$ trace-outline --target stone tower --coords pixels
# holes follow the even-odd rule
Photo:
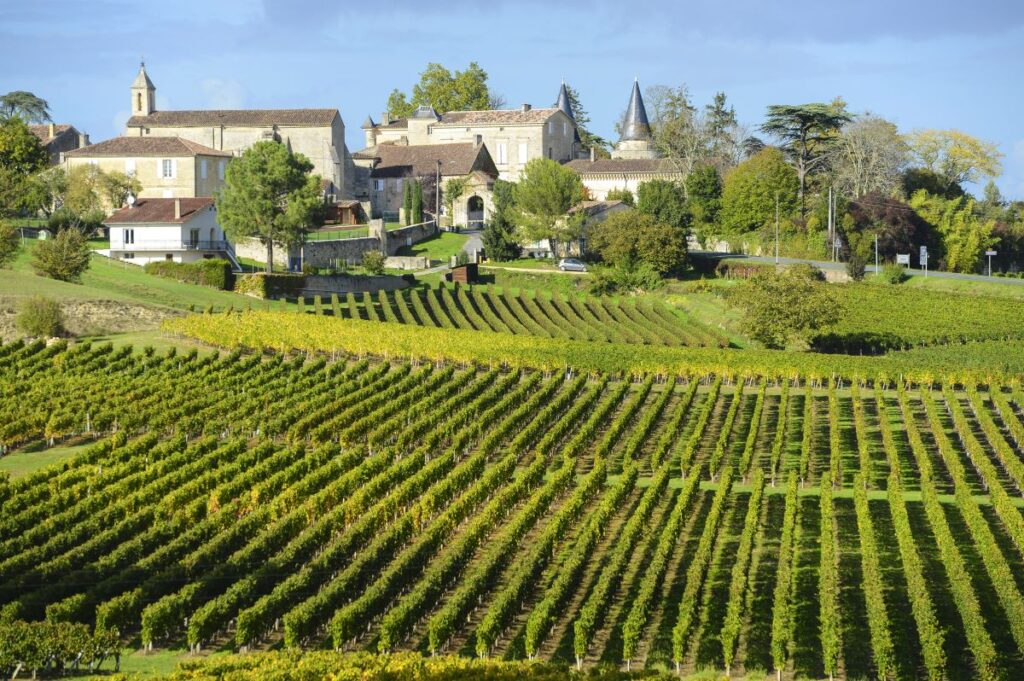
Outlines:
[[[574,134],[573,149],[571,155],[572,158],[578,158],[583,150],[581,148],[581,139],[574,115],[572,109],[567,87],[563,79],[555,106],[555,107],[567,115],[572,122]]]
[[[138,73],[131,86],[131,110],[133,116],[145,116],[149,115],[155,111],[155,86],[148,76],[145,69],[144,62],[142,62]]]
[[[627,159],[653,159],[659,156],[653,146],[651,130],[638,83],[635,79],[626,113],[624,117],[620,140],[611,154],[612,158]]]

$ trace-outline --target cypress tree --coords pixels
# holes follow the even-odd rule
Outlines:
[[[421,182],[417,180],[413,189],[411,204],[412,206],[412,220],[411,224],[418,224],[423,222],[423,199],[422,186]]]
[[[413,194],[410,181],[403,183],[403,223],[407,225],[411,224],[411,215],[413,208]]]

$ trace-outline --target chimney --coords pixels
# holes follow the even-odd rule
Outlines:
[[[86,147],[90,145],[89,135],[86,133],[79,133],[78,138],[78,144],[79,148]]]
[[[54,122],[50,122],[48,126],[48,137],[53,139],[56,135],[56,130]]]
[[[532,106],[527,103],[523,103],[521,109],[523,113],[527,112],[531,110]]]
[[[177,197],[174,201],[174,220],[181,220],[181,201]]]
[[[591,146],[589,150],[590,154],[590,161],[593,163],[596,159],[596,154],[595,147]]]
[[[387,126],[391,121],[390,111],[384,111],[381,116],[381,125]]]

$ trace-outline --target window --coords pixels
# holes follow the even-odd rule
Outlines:
[[[123,229],[122,240],[124,244],[134,244],[134,229]]]
[[[135,175],[136,171],[136,163],[134,159],[127,159],[125,162],[125,174],[131,176]]]
[[[498,157],[496,163],[502,165],[507,163],[507,143],[498,143],[497,148],[497,155]]]
[[[563,122],[563,134],[564,136],[568,136],[569,132],[569,126],[567,122]]]
[[[189,242],[192,247],[198,247],[200,238],[200,230],[197,228],[192,228],[190,232]]]
[[[225,162],[222,160],[218,162],[218,177],[220,180],[224,180],[225,174]]]
[[[554,127],[553,122],[554,121],[548,121],[547,126],[547,130],[548,134],[553,134]]]
[[[524,142],[520,142],[518,145],[518,162],[521,164],[525,164],[528,159],[528,144]]]
[[[207,162],[204,158],[200,163],[200,171],[201,179],[207,179],[208,172],[207,167]]]
[[[165,260],[168,261],[173,261],[173,254],[169,253],[168,253],[166,254],[165,255]]]
[[[127,252],[123,253],[122,258],[128,260],[134,259],[135,255],[133,252]]]
[[[374,179],[374,190],[380,192],[384,191],[385,183],[383,179]]]
[[[553,149],[552,147],[548,147],[548,153],[547,155],[548,159],[553,159]]]
[[[158,172],[158,177],[165,179],[171,179],[175,177],[175,161],[172,159],[162,159],[159,161]]]

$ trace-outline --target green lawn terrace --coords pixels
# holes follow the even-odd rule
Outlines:
[[[707,668],[750,674],[782,669],[784,676],[861,678],[883,673],[963,679],[1009,672],[1021,665],[1018,620],[1024,569],[1020,492],[1024,479],[1024,397],[1018,388],[728,379],[580,374],[414,362],[304,356],[136,352],[99,345],[0,345],[2,440],[12,451],[91,438],[95,444],[0,485],[0,605],[7,617],[116,626],[126,641],[162,649],[316,649],[436,652],[492,659],[525,659],[695,673]],[[937,641],[940,658],[922,641]]]

